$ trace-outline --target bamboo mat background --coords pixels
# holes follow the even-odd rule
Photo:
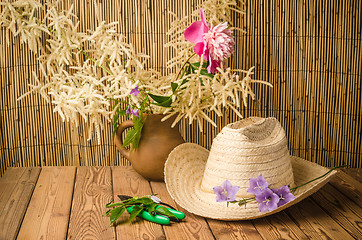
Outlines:
[[[344,164],[348,164],[352,167],[362,167],[361,136],[362,126],[361,95],[362,57],[361,44],[361,1],[356,0],[348,1],[329,0],[325,1],[289,1],[285,0],[265,1],[259,0],[255,1],[247,0],[245,6],[247,13],[244,18],[234,18],[234,24],[245,29],[248,33],[236,35],[236,51],[230,63],[235,67],[245,69],[256,66],[255,78],[271,82],[275,87],[254,86],[257,97],[255,103],[250,101],[248,109],[241,109],[242,116],[275,116],[286,130],[291,154],[301,157],[328,167]],[[52,112],[53,106],[48,104],[37,95],[32,95],[19,102],[15,100],[28,90],[27,83],[33,83],[31,71],[39,72],[37,60],[26,46],[20,44],[19,38],[11,38],[10,47],[5,44],[5,31],[1,28],[0,43],[0,75],[1,79],[0,116],[0,173],[11,166],[114,165],[129,165],[128,161],[122,158],[113,144],[111,123],[105,122],[102,134],[102,144],[98,146],[95,138],[87,142],[88,128],[81,119],[80,128],[68,123],[63,123],[58,115]],[[119,31],[126,34],[129,40],[141,51],[151,56],[150,66],[165,72],[165,62],[172,53],[164,49],[163,45],[167,40],[166,33],[170,23],[169,10],[180,16],[188,15],[195,8],[198,1],[186,0],[119,0],[105,1],[99,0],[99,14],[104,21],[120,21]],[[186,141],[198,143],[206,148],[210,148],[212,140],[224,125],[239,119],[233,114],[225,112],[222,119],[211,116],[217,121],[218,129],[205,122],[204,132],[200,133],[195,123],[190,126],[183,121],[180,130]],[[96,25],[94,6],[87,1],[71,0],[64,0],[62,5],[66,10],[73,2],[75,13],[81,21],[80,30],[94,29]]]

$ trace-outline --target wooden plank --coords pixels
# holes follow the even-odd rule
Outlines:
[[[113,185],[114,198],[116,202],[119,201],[117,195],[143,196],[152,194],[152,192],[148,181],[134,171],[132,167],[112,167]],[[131,223],[128,223],[129,213],[124,213],[117,222],[116,231],[117,239],[123,239],[121,240],[132,239],[165,239],[165,235],[162,229],[161,225],[154,223],[138,218]],[[107,219],[108,223],[109,225],[109,219]]]
[[[310,197],[301,202],[287,209],[286,211],[288,214],[297,224],[308,237],[308,238],[313,239],[353,239],[353,237],[347,232],[313,201]]]
[[[361,183],[362,181],[362,168],[346,168],[341,170],[346,173],[349,176],[353,178],[359,182]]]
[[[66,235],[72,197],[75,173],[75,167],[43,167],[30,202],[28,208],[18,235],[18,239],[24,239],[28,240],[33,239],[64,239]]]
[[[312,195],[312,197],[324,211],[325,211],[337,222],[350,234],[357,239],[362,239],[362,228],[361,224],[362,214],[361,208],[350,199],[346,197],[341,193],[334,188],[329,184],[328,184],[315,194]]]
[[[2,178],[0,178],[0,225],[2,230],[0,232],[0,239],[15,239],[17,235],[28,205],[36,183],[38,179],[41,168],[8,168]]]
[[[273,215],[253,220],[254,225],[264,240],[265,239],[309,239],[305,234],[284,211],[282,211]]]
[[[351,199],[360,207],[362,207],[362,184],[354,178],[341,171],[339,171],[337,175],[331,181],[330,179],[330,184],[341,192],[347,197]]]
[[[105,205],[112,200],[112,186],[111,171],[110,167],[78,167],[77,170],[70,218],[67,239],[114,239],[115,237],[114,228],[110,227],[108,218],[104,216],[106,210]]]
[[[207,221],[212,231],[212,232],[216,239],[226,239],[224,240],[233,239],[249,239],[253,240],[262,239],[261,235],[259,233],[254,226],[252,222],[253,221],[219,221],[211,219],[207,219]]]
[[[181,222],[172,224],[172,226],[165,226],[163,229],[165,233],[167,239],[171,239],[176,236],[180,239],[214,239],[213,235],[207,223],[204,218],[195,215],[188,212],[176,204],[167,191],[165,183],[161,182],[151,182],[151,186],[153,193],[157,195],[162,201],[169,204],[178,210],[184,212],[186,215],[185,219]]]

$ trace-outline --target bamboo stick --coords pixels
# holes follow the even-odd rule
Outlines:
[[[324,2],[301,0],[291,2],[283,0],[269,2],[247,0],[245,4],[248,13],[243,17],[232,15],[233,23],[246,30],[247,34],[235,33],[235,52],[229,64],[237,68],[247,69],[255,65],[255,78],[271,82],[275,88],[255,85],[256,102],[249,102],[248,108],[241,107],[240,111],[244,117],[253,116],[275,116],[285,128],[291,153],[329,167],[347,163],[353,167],[361,167],[362,109],[361,77],[362,73],[361,58],[361,1],[341,2],[334,0]],[[37,95],[31,95],[20,102],[15,102],[17,98],[28,90],[27,83],[35,83],[30,72],[39,73],[39,65],[36,58],[18,38],[10,36],[10,48],[6,43],[6,31],[1,27],[0,46],[1,108],[0,173],[12,166],[75,165],[130,165],[118,152],[113,144],[111,124],[105,121],[101,135],[102,145],[97,145],[95,138],[87,142],[89,126],[80,118],[80,126],[63,122],[57,114],[52,112],[54,107],[46,102]],[[166,60],[174,56],[175,52],[163,48],[163,44],[169,39],[166,35],[171,21],[167,11],[173,11],[180,17],[189,14],[201,1],[161,0],[157,1],[141,0],[127,0],[97,1],[98,12],[92,2],[63,0],[58,5],[67,10],[74,3],[74,11],[80,22],[79,30],[95,29],[98,23],[97,15],[106,22],[119,21],[118,31],[122,32],[137,50],[151,56],[148,66],[158,70],[167,75]],[[180,130],[186,141],[197,143],[210,149],[214,136],[227,124],[240,119],[231,111],[223,111],[224,115],[221,119],[214,113],[207,114],[217,125],[216,129],[203,120],[203,134],[195,123],[188,126],[188,121],[182,120],[180,124]],[[39,17],[44,16],[46,8],[38,12]]]

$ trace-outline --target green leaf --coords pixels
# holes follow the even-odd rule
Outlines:
[[[108,208],[118,206],[120,206],[125,205],[121,202],[116,202],[118,203],[109,203],[105,206]]]
[[[166,216],[171,217],[178,219],[176,216],[176,215],[171,212],[166,208],[162,206],[160,206],[156,209],[156,213],[157,212],[161,214]]]
[[[215,74],[207,73],[209,72],[205,69],[201,69],[200,74],[208,77],[213,79],[214,75]]]
[[[126,135],[126,137],[122,146],[123,147],[129,146],[131,142],[132,142],[135,137],[136,133],[137,134],[136,130],[132,129],[128,131]]]
[[[125,209],[124,207],[118,207],[113,209],[112,209],[110,213],[110,220],[111,224],[113,223],[124,213]]]
[[[133,127],[134,133],[133,137],[131,141],[132,145],[132,150],[136,150],[138,148],[140,139],[143,126],[144,123],[143,116],[142,112],[140,110],[139,117],[133,117]]]
[[[197,63],[192,63],[190,64],[193,69],[195,70],[199,68],[200,66],[200,62],[195,62]],[[208,62],[203,62],[202,68],[206,69],[207,67]]]
[[[204,62],[200,71],[200,74],[206,76],[210,78],[213,78],[214,76],[214,74],[209,73],[207,70],[207,63],[209,62]],[[194,71],[199,69],[200,63],[201,62],[198,62],[190,64],[192,68]]]
[[[153,203],[154,203],[153,200],[146,196],[146,197],[137,198],[135,197],[122,202],[123,204],[127,206],[143,204],[144,205],[149,205]]]
[[[156,106],[157,105],[165,107],[170,107],[172,103],[172,99],[171,96],[167,97],[165,96],[161,96],[150,94],[149,94],[152,99],[156,102],[157,102]]]
[[[133,122],[133,126],[134,124],[133,129],[135,129],[137,131],[138,131],[142,128],[143,124],[143,119],[142,114],[143,116],[142,112],[139,112],[139,117],[135,117],[135,115],[132,120]]]
[[[129,206],[137,204],[139,197],[137,196],[134,197],[123,201],[122,202],[125,206]]]
[[[172,100],[171,95],[168,100],[159,104],[161,106],[166,107],[170,107],[172,103]]]
[[[160,103],[167,101],[169,98],[169,97],[162,96],[151,94],[149,94],[150,96],[155,102]]]
[[[152,99],[156,102],[160,104],[168,100],[170,98],[166,96],[162,96],[151,94],[149,94]]]
[[[141,135],[141,131],[137,131],[134,138],[132,142],[132,150],[136,150],[138,148]]]
[[[146,205],[149,205],[154,203],[154,201],[148,197],[142,197],[144,198],[139,198],[137,202],[138,203]]]
[[[152,215],[155,215],[156,214],[156,210],[155,210],[158,205],[158,204],[153,202],[152,204],[147,207],[148,212]]]
[[[173,92],[174,93],[178,86],[178,84],[173,82],[171,82],[172,93]]]
[[[133,208],[133,209],[130,216],[129,221],[130,223],[143,209],[143,208],[137,205],[136,204]]]
[[[110,209],[106,211],[105,215],[108,216],[110,213],[112,209]]]
[[[122,116],[126,115],[126,110],[124,109],[122,109],[118,111],[119,115]]]

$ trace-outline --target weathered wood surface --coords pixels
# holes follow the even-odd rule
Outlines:
[[[208,224],[204,218],[197,216],[193,214],[189,213],[177,205],[170,196],[167,191],[165,184],[160,182],[151,182],[151,186],[153,193],[157,194],[158,197],[175,208],[180,211],[185,212],[187,221],[184,221],[178,224],[173,224],[173,226],[164,228],[165,235],[168,239],[172,239],[172,237],[176,236],[180,239],[213,239],[213,232],[210,231]]]
[[[108,167],[78,167],[77,171],[70,217],[67,239],[114,239],[115,235],[114,229],[109,226],[109,220],[104,216],[105,210],[105,205],[112,200],[112,188],[111,169]]]
[[[14,239],[17,235],[19,230],[26,211],[36,183],[40,172],[40,168],[9,168],[4,175],[0,180],[0,239]]]
[[[343,169],[343,172],[348,173],[346,174],[350,176],[349,177],[354,179],[360,182],[362,182],[362,168],[349,168],[347,169]]]
[[[44,239],[64,239],[67,233],[69,216],[73,190],[75,173],[75,167],[43,167],[32,196],[17,239],[31,240]]]
[[[355,179],[359,171],[354,169],[351,176],[348,170],[341,172],[329,183],[319,191],[301,202],[277,214],[256,220],[230,222],[207,219],[194,215],[179,207],[168,194],[165,184],[160,182],[149,182],[136,173],[131,167],[51,167],[37,168],[9,168],[0,180],[0,239],[131,239],[305,239],[362,239],[362,220],[361,193],[362,185],[359,180]],[[165,202],[186,213],[186,218],[180,223],[173,223],[167,226],[163,226],[138,218],[131,223],[128,222],[128,212],[123,215],[114,225],[110,225],[109,217],[104,216],[106,211],[105,204],[113,200],[118,201],[118,194],[142,196],[152,194],[156,194]]]
[[[141,196],[153,194],[148,181],[135,172],[129,167],[113,167],[113,184],[114,200],[119,202],[118,195]],[[161,225],[139,219],[137,219],[131,224],[128,223],[128,212],[121,217],[116,227],[117,239],[131,239],[166,239],[163,231]]]

